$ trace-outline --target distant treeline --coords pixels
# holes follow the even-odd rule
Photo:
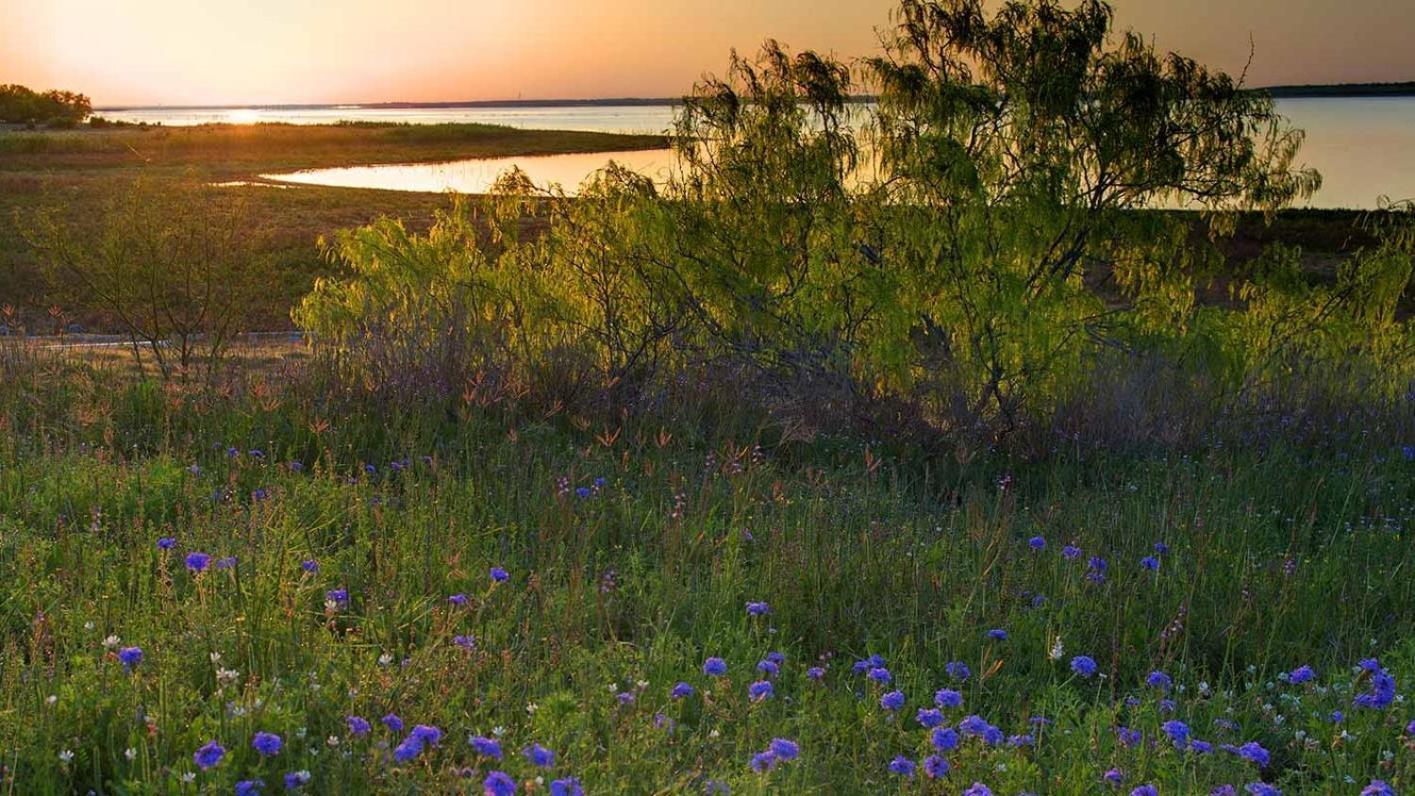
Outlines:
[[[92,112],[91,100],[85,95],[68,91],[52,90],[45,92],[37,92],[23,86],[11,84],[0,86],[0,123],[60,126],[72,126],[80,123]]]
[[[1268,87],[1261,90],[1276,98],[1327,97],[1368,97],[1391,96],[1415,96],[1415,81],[1371,83],[1352,83],[1321,85],[1284,85]]]

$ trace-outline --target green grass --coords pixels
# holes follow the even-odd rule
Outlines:
[[[23,231],[36,207],[61,207],[65,216],[79,224],[92,223],[95,230],[107,199],[138,175],[154,181],[196,180],[214,182],[253,180],[264,173],[359,164],[444,161],[466,158],[640,149],[667,146],[664,137],[565,131],[541,131],[472,124],[437,125],[210,125],[197,127],[18,132],[0,132],[0,304],[21,308],[36,332],[48,332],[43,323],[47,309],[56,303],[55,291],[45,282],[39,257],[26,242]],[[320,258],[315,240],[336,230],[366,224],[383,215],[399,217],[415,228],[429,225],[434,210],[451,204],[445,195],[301,186],[284,188],[238,187],[245,193],[275,266],[263,304],[250,310],[243,328],[265,330],[290,328],[289,309],[330,266]],[[79,318],[87,328],[113,330],[110,320],[95,316]]]
[[[274,793],[284,772],[309,770],[312,792],[476,792],[491,768],[523,780],[578,775],[589,793],[701,792],[714,780],[739,793],[956,793],[977,780],[999,793],[1097,793],[1107,768],[1172,795],[1267,779],[1290,793],[1357,791],[1375,776],[1403,791],[1415,781],[1406,701],[1380,711],[1353,708],[1353,695],[1370,687],[1354,664],[1375,655],[1404,689],[1414,675],[1415,466],[1390,439],[1314,452],[1274,442],[1135,458],[1053,456],[1028,463],[997,453],[963,465],[836,437],[787,444],[743,418],[681,411],[670,421],[631,421],[617,433],[568,416],[503,405],[440,410],[333,407],[267,376],[236,395],[197,395],[58,370],[9,381],[0,414],[0,742],[6,789],[16,792],[230,792],[236,781],[260,777]],[[948,725],[976,713],[1008,735],[1032,733],[1036,745],[1017,749],[969,740],[945,755],[953,769],[943,781],[903,781],[885,768],[897,754],[920,760],[931,750],[914,714],[943,686],[962,691],[963,708],[946,711]],[[1230,754],[1176,752],[1159,727],[1172,719],[1214,744],[1256,741],[1272,754],[1265,769]],[[403,737],[377,724],[386,713],[443,730],[442,742],[407,764],[388,759]],[[907,706],[892,718],[852,662],[881,654]],[[785,655],[773,698],[754,705],[746,696],[757,662],[775,650]],[[801,758],[757,775],[748,761],[775,737],[797,740]],[[237,559],[234,567],[191,575],[182,565],[188,550]],[[505,760],[477,758],[466,737],[500,731]],[[532,741],[557,752],[554,770],[537,772],[519,754]],[[192,752],[214,739],[228,751],[217,767],[197,773]],[[281,734],[286,748],[265,761],[249,745],[256,730]],[[1172,709],[1143,680],[1154,669],[1173,676]],[[1306,663],[1319,673],[1314,684],[1287,685],[1282,674]],[[1081,679],[1067,665],[1076,654],[1095,658],[1100,675]],[[141,646],[143,663],[126,674],[115,649]],[[1169,545],[1157,573],[1138,565],[1158,541]],[[1120,725],[1142,731],[1147,742],[1131,749],[1117,742]],[[350,736],[346,715],[374,721],[371,737]],[[726,679],[701,674],[706,656],[728,660]],[[957,683],[944,672],[948,661],[966,661],[973,676]],[[1086,577],[1092,555],[1109,562],[1102,583]],[[347,588],[348,606],[326,606],[327,591]],[[697,689],[687,700],[668,698],[679,680]],[[769,602],[767,617],[748,617],[747,601]],[[511,579],[494,585],[490,567],[505,566]]]

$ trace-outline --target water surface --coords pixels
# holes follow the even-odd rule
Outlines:
[[[1415,97],[1381,98],[1311,98],[1278,100],[1278,109],[1308,134],[1298,164],[1314,167],[1324,175],[1324,186],[1305,206],[1374,208],[1382,196],[1398,199],[1415,198]],[[671,128],[675,107],[668,105],[523,107],[507,108],[323,108],[292,110],[241,109],[153,110],[106,113],[107,117],[179,125],[218,121],[276,121],[307,125],[346,120],[418,123],[477,122],[532,128],[641,133],[661,133]],[[663,170],[672,162],[667,152],[503,158],[429,165],[383,166],[325,169],[275,177],[283,181],[328,185],[419,191],[484,192],[497,175],[512,165],[519,165],[538,182],[556,182],[570,190],[612,158],[633,169]]]

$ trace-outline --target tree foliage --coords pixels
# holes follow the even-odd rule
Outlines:
[[[534,237],[487,235],[448,219],[427,238],[409,237],[378,260],[383,268],[410,256],[446,277],[464,260],[442,254],[449,231],[480,260],[456,281],[467,294],[496,276],[499,318],[519,344],[509,366],[552,359],[569,348],[603,381],[632,394],[667,373],[726,365],[766,395],[793,403],[802,415],[828,408],[867,414],[889,399],[936,428],[975,429],[994,436],[1012,429],[1029,403],[1046,403],[1072,390],[1099,352],[1158,351],[1226,380],[1238,395],[1284,357],[1261,354],[1260,338],[1330,342],[1303,350],[1310,364],[1385,351],[1370,362],[1388,363],[1411,343],[1411,329],[1390,310],[1409,280],[1409,246],[1392,244],[1353,260],[1330,295],[1282,293],[1258,274],[1235,289],[1235,308],[1201,307],[1196,296],[1221,265],[1216,246],[1239,210],[1275,211],[1314,192],[1321,178],[1296,166],[1301,140],[1265,96],[1181,56],[1161,54],[1137,34],[1114,35],[1109,5],[1089,0],[1070,9],[1053,0],[1017,0],[988,15],[979,0],[903,0],[881,56],[849,66],[815,52],[792,54],[769,40],[756,60],[733,55],[726,74],[697,85],[676,120],[676,166],[658,184],[613,166],[591,180],[574,202],[513,176],[479,213],[506,219],[532,214],[546,231]],[[373,261],[344,250],[354,277],[320,284],[299,312],[299,321],[335,339],[371,329],[373,316],[335,312],[347,291],[377,288],[357,275]],[[432,283],[410,266],[408,291]],[[1387,386],[1411,375],[1400,367],[1384,371]],[[1101,281],[1119,288],[1107,301],[1094,288]],[[1275,335],[1272,313],[1294,320]],[[1191,235],[1197,213],[1209,235]],[[851,99],[862,92],[878,96],[872,105]]]
[[[41,124],[61,126],[74,126],[88,117],[92,110],[90,99],[85,95],[68,91],[52,90],[45,92],[38,92],[17,84],[0,85],[0,123],[19,124]]]

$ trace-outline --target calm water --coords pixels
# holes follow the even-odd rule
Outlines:
[[[1323,172],[1325,186],[1308,204],[1314,207],[1374,207],[1381,195],[1397,199],[1415,198],[1415,98],[1315,98],[1279,100],[1278,109],[1309,134],[1300,161]],[[668,105],[640,106],[367,109],[358,107],[279,110],[240,108],[101,112],[110,118],[178,125],[207,123],[273,121],[307,125],[341,120],[405,122],[411,123],[478,122],[527,128],[660,133],[670,128],[674,109]],[[515,163],[539,182],[557,181],[569,190],[612,158],[629,167],[658,171],[671,165],[667,152],[514,158],[427,165],[385,166],[319,170],[278,177],[291,182],[418,191],[484,192],[497,175]]]
[[[560,185],[570,194],[589,175],[613,161],[627,168],[662,181],[673,164],[673,151],[665,149],[598,153],[475,159],[441,163],[365,166],[309,170],[279,175],[261,175],[269,179],[302,184],[425,192],[486,193],[499,176],[514,166],[521,168],[537,186]]]

